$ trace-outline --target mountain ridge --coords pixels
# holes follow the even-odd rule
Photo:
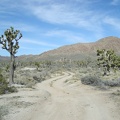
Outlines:
[[[89,43],[79,43],[71,45],[63,46],[53,50],[45,52],[45,53],[40,54],[41,57],[51,56],[58,55],[65,55],[67,56],[71,54],[83,54],[81,53],[86,54],[91,54],[96,53],[97,49],[112,49],[116,52],[120,52],[120,47],[119,49],[120,43],[120,38],[115,37],[111,36],[107,37],[106,37],[99,40],[95,42]]]

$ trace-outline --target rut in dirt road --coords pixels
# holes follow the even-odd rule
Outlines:
[[[38,90],[42,90],[41,89],[46,91],[49,92],[50,96],[49,98],[46,98],[46,100],[42,102],[40,101],[37,102],[35,106],[34,106],[29,110],[20,116],[20,115],[15,118],[14,120],[18,119],[16,120],[119,120],[120,117],[115,110],[116,110],[114,104],[112,104],[112,102],[107,103],[108,99],[102,92],[103,91],[97,91],[91,87],[89,86],[82,85],[80,82],[76,84],[69,84],[69,85],[65,83],[66,80],[72,78],[72,76],[75,74],[69,73],[65,73],[65,75],[50,79],[36,85],[36,89]]]

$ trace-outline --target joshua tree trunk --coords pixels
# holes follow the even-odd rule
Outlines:
[[[9,82],[10,85],[14,83],[14,76],[15,64],[15,59],[14,55],[11,55],[10,67],[10,71]]]

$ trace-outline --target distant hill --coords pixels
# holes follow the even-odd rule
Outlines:
[[[81,43],[70,45],[64,46],[57,49],[46,52],[41,54],[40,57],[41,58],[56,58],[63,57],[75,59],[80,59],[88,57],[91,57],[89,56],[94,57],[96,55],[96,51],[99,49],[113,49],[116,53],[120,53],[120,38],[115,37],[111,36],[109,37],[108,37],[101,39],[96,42],[88,43]]]
[[[31,61],[48,60],[54,60],[62,58],[62,57],[75,60],[77,59],[77,60],[88,58],[95,58],[96,56],[96,51],[99,49],[110,49],[114,50],[117,54],[120,54],[120,38],[115,37],[111,36],[110,37],[106,37],[99,40],[95,42],[89,43],[78,43],[76,44],[63,46],[59,48],[45,52],[39,55],[23,55],[18,57],[17,59],[21,61]],[[3,61],[6,58],[2,58]],[[1,55],[0,58],[1,60]]]
[[[0,56],[0,62],[7,61],[9,60],[9,57],[4,56]]]

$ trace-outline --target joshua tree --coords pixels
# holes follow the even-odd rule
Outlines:
[[[37,67],[37,70],[39,70],[40,64],[39,62],[35,62],[35,66]]]
[[[10,85],[14,83],[14,77],[15,63],[15,54],[17,53],[17,49],[19,49],[19,45],[17,44],[19,44],[18,40],[21,39],[22,35],[19,30],[14,30],[13,26],[12,28],[11,26],[9,30],[8,28],[4,33],[4,35],[1,35],[0,40],[0,44],[2,44],[2,49],[6,49],[10,54],[10,61],[11,59],[10,64],[10,70],[9,83]]]
[[[102,67],[104,72],[103,76],[104,75],[107,75],[107,72],[111,73],[110,72],[111,67],[115,72],[118,67],[119,67],[120,63],[119,65],[120,62],[118,58],[120,58],[116,55],[115,54],[113,50],[107,50],[107,52],[104,48],[103,50],[97,50],[97,52],[98,60],[97,58],[99,68]]]

